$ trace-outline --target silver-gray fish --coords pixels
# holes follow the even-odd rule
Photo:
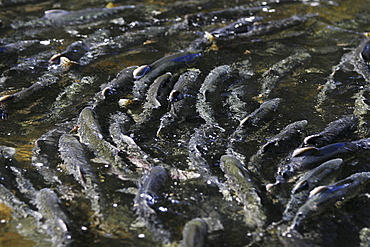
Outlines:
[[[179,69],[184,67],[193,65],[202,55],[202,51],[198,50],[193,51],[188,51],[175,53],[171,55],[162,58],[156,61],[149,65],[151,69],[145,75],[134,83],[133,91],[133,95],[135,98],[142,99],[144,96],[148,86],[158,77],[163,74],[167,72],[172,72]]]
[[[262,86],[261,92],[259,96],[265,99],[267,98],[279,80],[291,73],[298,67],[303,65],[306,60],[311,57],[310,54],[304,51],[298,51],[290,56],[282,60],[275,64],[265,72],[261,75],[261,79],[260,79]]]
[[[219,137],[221,133],[221,129],[215,126],[207,124],[203,124],[195,129],[193,134],[191,135],[188,146],[189,158],[190,161],[189,168],[196,171],[203,176],[204,179],[209,179],[212,173],[210,167],[210,165],[205,156],[202,152],[202,148],[208,150],[209,146],[215,139],[214,135]],[[212,152],[208,152],[209,156]]]
[[[326,161],[336,157],[347,154],[370,149],[370,139],[366,138],[355,141],[349,142],[344,142],[331,144],[320,148],[308,147],[299,148],[294,151],[286,160],[279,164],[278,171],[276,179],[278,183],[283,183],[292,179],[301,173],[310,169],[315,168],[318,164]]]
[[[44,188],[37,192],[34,202],[39,211],[42,215],[45,221],[46,230],[52,237],[53,243],[57,246],[68,246],[73,240],[71,228],[72,224],[67,215],[61,207],[61,202],[57,195],[56,195],[54,191],[48,188]]]
[[[211,102],[209,102],[212,96],[212,95],[221,84],[230,77],[231,69],[230,65],[222,65],[213,69],[207,76],[201,86],[199,91],[197,103],[196,105],[197,111],[207,124],[219,126],[214,117],[214,111],[212,108]]]
[[[262,175],[267,173],[266,170],[269,170],[271,163],[276,162],[277,158],[276,156],[286,151],[297,146],[294,145],[300,141],[306,126],[307,126],[308,122],[307,120],[300,120],[292,123],[288,125],[276,135],[268,139],[266,143],[251,157],[248,163],[248,169],[253,172],[255,176],[261,177]]]
[[[137,125],[141,125],[145,123],[154,118],[153,113],[154,110],[159,108],[165,102],[167,102],[167,95],[169,94],[172,87],[171,84],[172,75],[169,71],[155,79],[153,83],[150,85],[148,90],[146,94],[146,100],[143,106],[143,110],[141,114],[136,118]]]
[[[339,169],[343,161],[341,158],[330,160],[311,170],[306,173],[297,181],[292,190],[291,194],[291,198],[286,207],[283,213],[282,219],[285,221],[290,221],[296,214],[300,206],[304,204],[310,193],[314,188],[321,185],[330,184],[336,177],[338,175]]]
[[[104,210],[105,206],[105,196],[101,187],[100,182],[97,176],[94,171],[92,165],[88,161],[86,157],[85,151],[82,145],[77,138],[69,134],[63,134],[59,140],[59,151],[61,158],[65,164],[67,173],[73,175],[76,181],[83,186],[86,197],[88,197],[91,203],[91,209],[95,212],[95,216],[101,216]]]
[[[297,213],[294,218],[293,222],[289,229],[299,230],[302,224],[305,220],[323,213],[326,210],[334,206],[345,202],[353,198],[359,194],[370,181],[370,172],[360,172],[352,175],[331,185],[327,186],[321,186],[317,187],[310,193],[309,197],[303,206],[300,207]]]
[[[325,83],[318,94],[317,99],[317,105],[315,106],[318,111],[322,111],[322,106],[329,96],[330,93],[337,88],[338,81],[335,77],[338,71],[342,71],[346,72],[350,71],[354,71],[361,75],[368,84],[370,81],[370,75],[368,62],[367,57],[370,38],[366,38],[353,50],[347,53],[343,54],[340,63],[332,67],[332,72],[327,78]]]
[[[246,117],[240,122],[239,126],[243,126],[249,124],[250,124],[254,126],[258,124],[262,120],[267,117],[271,113],[276,111],[282,99],[278,98],[274,98],[274,99],[269,100],[261,104],[260,107]]]
[[[89,94],[88,89],[91,88],[91,85],[96,82],[96,78],[90,77],[91,76],[86,76],[79,81],[72,84],[64,88],[64,89],[57,97],[52,105],[49,113],[45,120],[45,121],[50,122],[60,119],[66,118],[69,115],[74,112],[76,113],[79,111],[79,107],[82,108],[83,104],[86,104],[89,98]]]
[[[229,155],[223,155],[220,160],[221,164],[220,166],[224,173],[226,178],[227,178],[227,182],[231,189],[233,189],[243,205],[245,209],[243,212],[245,219],[246,224],[252,229],[256,229],[263,226],[265,222],[266,218],[263,208],[260,196],[258,194],[259,191],[253,183],[251,176],[244,166],[235,156]]]
[[[102,160],[100,161],[119,168],[120,169],[124,169],[125,165],[122,159],[119,155],[119,150],[107,141],[104,139],[100,125],[97,119],[94,111],[89,107],[85,107],[80,113],[78,120],[78,126],[79,124],[78,133],[80,138],[80,142],[88,146],[94,153],[97,159]]]
[[[339,138],[347,134],[355,131],[357,127],[358,119],[359,118],[354,115],[349,115],[343,117],[328,124],[328,125],[324,130],[319,133],[311,135],[306,137],[303,142],[303,146],[313,145],[317,147],[320,147],[326,145],[335,141]]]
[[[127,159],[139,169],[149,170],[152,166],[153,161],[148,154],[143,151],[129,135],[127,130],[125,130],[125,126],[129,127],[131,120],[126,114],[122,113],[118,113],[111,116],[111,123],[109,127],[109,133],[117,147],[120,151],[125,153]]]

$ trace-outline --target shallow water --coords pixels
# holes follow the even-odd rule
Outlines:
[[[101,89],[102,85],[109,82],[124,68],[135,65],[149,64],[165,56],[191,47],[196,39],[203,37],[205,31],[210,32],[245,16],[229,16],[222,21],[213,21],[206,25],[195,25],[182,29],[163,32],[150,27],[169,28],[184,21],[189,14],[213,12],[239,6],[266,6],[257,13],[263,23],[311,13],[317,14],[299,25],[250,37],[233,37],[216,41],[214,48],[206,51],[193,67],[201,71],[197,83],[202,83],[210,71],[220,65],[229,65],[248,60],[254,73],[246,79],[234,74],[222,82],[210,99],[216,121],[226,131],[209,133],[207,143],[198,147],[202,156],[209,163],[211,174],[224,181],[223,173],[219,167],[220,157],[225,153],[228,137],[238,125],[237,112],[231,112],[227,102],[229,93],[238,86],[242,88],[238,95],[245,104],[245,113],[251,113],[265,100],[281,97],[282,103],[266,124],[256,129],[247,142],[242,142],[238,148],[247,157],[251,157],[266,141],[290,123],[304,119],[308,120],[307,134],[317,133],[332,121],[344,115],[355,114],[360,117],[360,131],[349,138],[367,138],[369,134],[368,125],[368,91],[364,90],[365,109],[361,112],[355,98],[370,82],[356,71],[338,71],[335,76],[336,88],[327,92],[325,99],[319,96],[334,67],[341,62],[342,55],[356,49],[364,39],[370,23],[370,0],[343,1],[281,1],[277,2],[237,1],[116,1],[118,6],[133,4],[135,8],[103,19],[74,24],[56,24],[52,27],[42,27],[12,28],[11,24],[41,18],[46,10],[61,9],[71,11],[105,7],[105,2],[80,0],[82,1],[41,1],[37,3],[9,5],[0,7],[1,29],[0,48],[0,96],[14,94],[38,81],[40,77],[47,74],[50,56],[65,51],[73,42],[88,39],[97,39],[90,43],[91,56],[86,56],[80,63],[87,62],[81,68],[58,74],[56,82],[49,85],[23,99],[6,101],[0,108],[9,115],[0,121],[0,146],[15,147],[16,154],[11,164],[30,172],[29,179],[36,188],[51,187],[60,194],[63,190],[40,180],[32,160],[35,141],[48,131],[53,129],[60,123],[71,121],[70,127],[75,125],[79,113]],[[116,191],[125,188],[136,187],[135,182],[120,180],[108,170],[109,166],[96,162],[91,162],[105,191],[109,216],[107,225],[91,222],[89,216],[93,213],[86,198],[80,195],[80,186],[64,170],[58,155],[50,154],[55,156],[56,172],[61,178],[71,197],[60,195],[64,206],[76,225],[74,244],[81,246],[100,246],[113,245],[138,246],[161,245],[154,234],[144,228],[132,226],[135,222],[135,214],[122,211],[132,211],[134,195]],[[192,218],[208,216],[223,220],[223,230],[210,231],[208,241],[210,246],[241,246],[251,243],[244,228],[234,226],[244,223],[237,211],[241,209],[240,204],[224,200],[217,186],[209,186],[200,179],[181,181],[173,180],[167,181],[154,206],[164,229],[170,232],[172,246],[180,243],[183,225]],[[189,113],[185,119],[172,125],[161,139],[156,136],[161,117],[169,110],[163,106],[153,114],[148,124],[131,129],[131,135],[138,145],[153,158],[178,169],[187,170],[189,163],[188,143],[195,130],[204,122],[195,109],[195,105],[188,108]],[[318,233],[314,230],[315,222],[306,229],[306,234],[320,235],[322,239],[313,235],[313,245],[339,246],[343,232],[349,231],[348,245],[359,244],[358,231],[370,224],[367,212],[356,213],[356,207],[366,209],[370,202],[366,196],[360,196],[348,203],[345,211],[329,211],[332,217],[342,219],[325,224],[319,221]],[[257,96],[261,93],[261,75],[275,64],[296,52],[308,52],[311,56],[278,81],[265,99]],[[0,227],[2,234],[0,243],[9,246],[49,246],[48,237],[41,234],[34,236],[16,230],[17,224],[34,224],[6,219]],[[82,76],[92,76],[94,81],[79,94],[65,112],[59,113],[53,104],[64,88],[81,80]],[[102,127],[104,138],[113,143],[108,131],[110,114],[124,110],[118,106],[117,99],[131,97],[132,91],[121,91],[113,100],[98,108],[99,122]],[[368,160],[365,154],[355,158],[349,158],[348,165],[352,167],[344,172],[369,171]],[[281,209],[265,203],[269,223],[279,220],[279,214],[273,211]],[[132,42],[118,38],[133,34],[136,38],[140,29],[151,35],[145,39]],[[29,39],[27,44],[7,46],[8,44]],[[141,105],[131,108],[133,113],[141,111]],[[255,244],[269,247],[270,241]],[[189,92],[192,98],[196,99],[198,92]],[[9,217],[9,212],[1,210],[4,218]],[[13,182],[6,176],[4,184]],[[276,167],[266,168],[276,171]],[[283,156],[291,150],[278,155]]]

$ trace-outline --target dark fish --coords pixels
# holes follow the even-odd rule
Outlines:
[[[263,119],[267,117],[272,113],[276,111],[281,101],[281,99],[280,98],[276,98],[267,101],[261,104],[260,107],[250,114],[240,122],[239,127],[244,126],[248,124],[254,126],[260,123]]]
[[[115,94],[112,92],[124,92],[127,90],[132,88],[133,84],[133,71],[138,67],[136,66],[130,66],[120,71],[115,78],[106,84],[103,85],[101,91],[95,95],[95,100],[94,105],[100,104],[103,100],[107,100],[113,98]]]
[[[231,69],[230,65],[222,65],[213,69],[207,76],[202,84],[198,94],[198,98],[196,106],[197,111],[207,124],[219,126],[214,117],[214,111],[211,104],[210,99],[212,99],[212,93],[214,93],[218,87],[220,87],[224,81],[230,77]]]
[[[202,51],[198,50],[194,50],[196,51],[191,51],[179,52],[162,58],[156,61],[149,65],[150,69],[145,75],[134,83],[133,93],[134,97],[139,99],[143,98],[146,90],[149,85],[159,76],[167,72],[172,72],[178,69],[194,64],[202,55]]]
[[[235,35],[241,33],[245,33],[250,31],[257,27],[253,24],[262,20],[262,17],[250,16],[252,17],[244,17],[239,19],[235,22],[225,27],[215,30],[211,32],[212,35],[217,38]]]
[[[370,139],[368,138],[366,139],[361,139],[357,141],[336,143],[325,146],[320,148],[308,147],[299,148],[295,150],[289,157],[286,161],[279,165],[277,179],[277,183],[288,181],[295,177],[300,173],[316,167],[318,163],[321,163],[333,158],[343,155],[349,154],[370,149]]]
[[[160,119],[160,125],[157,131],[157,136],[160,137],[163,135],[163,131],[167,128],[173,124],[182,117],[186,117],[189,113],[184,110],[191,108],[195,103],[195,98],[196,90],[200,87],[196,83],[198,77],[201,71],[192,69],[187,71],[180,75],[179,79],[178,79],[168,97],[169,111],[163,115]]]
[[[291,198],[286,207],[283,213],[282,219],[285,221],[290,221],[296,214],[300,206],[302,206],[306,201],[308,197],[310,192],[316,187],[321,185],[330,184],[336,177],[339,171],[340,166],[344,160],[341,159],[334,159],[328,161],[313,169],[304,174],[296,183],[293,188],[291,194]]]
[[[161,104],[158,99],[161,95],[165,94],[166,90],[166,88],[170,88],[168,85],[172,77],[172,74],[168,72],[158,77],[150,86],[147,93],[146,101],[144,105],[144,108],[157,108],[161,106]]]
[[[270,7],[266,6],[263,6],[253,7],[246,5],[241,5],[243,6],[239,6],[231,8],[225,9],[209,12],[202,12],[194,14],[190,14],[186,16],[186,19],[189,26],[199,27],[201,26],[214,24],[215,23],[224,22],[232,17],[232,18],[236,16],[251,16],[251,19],[253,15],[261,11],[265,8],[265,9]],[[259,19],[258,17],[255,19]]]
[[[256,22],[252,26],[254,17],[249,17],[242,19],[239,21],[231,24],[225,28],[225,27],[212,31],[212,35],[214,33],[218,43],[222,41],[230,42],[234,39],[242,39],[254,37],[259,35],[263,35],[276,32],[282,31],[291,27],[299,25],[317,16],[317,14],[311,14],[302,15],[300,16],[296,15],[289,18],[278,20],[271,21],[263,23]]]
[[[300,207],[295,217],[290,229],[299,229],[302,224],[305,220],[323,213],[325,211],[339,203],[343,203],[353,198],[359,194],[370,181],[370,172],[362,172],[360,173],[356,173],[344,179],[337,182],[332,185],[326,186],[321,186],[317,187],[310,193],[309,197],[303,206]]]
[[[146,226],[153,234],[153,235],[163,243],[169,243],[171,235],[163,226],[156,212],[152,207],[155,203],[158,197],[161,190],[164,186],[167,179],[167,172],[162,166],[156,166],[151,168],[149,172],[143,176],[141,181],[139,185],[139,191],[134,199],[134,209],[137,215],[144,220]]]
[[[134,207],[139,215],[144,216],[147,214],[151,214],[156,212],[149,206],[154,204],[160,190],[164,185],[167,179],[167,172],[163,167],[159,166],[155,166],[150,169],[149,173],[145,174],[142,179],[140,186],[139,191],[134,200]]]
[[[317,134],[314,134],[306,137],[303,142],[303,146],[313,145],[317,147],[320,147],[326,145],[335,141],[339,138],[347,134],[355,131],[357,127],[358,119],[359,118],[353,115],[349,115],[334,121],[330,123],[329,124],[324,130]]]
[[[278,157],[282,152],[286,152],[290,148],[296,147],[296,143],[300,142],[303,133],[307,124],[307,120],[300,120],[302,121],[297,121],[288,125],[276,135],[268,139],[266,143],[251,157],[248,163],[248,169],[256,176],[262,179],[264,174],[268,174],[269,168],[274,167],[274,165],[278,159]]]

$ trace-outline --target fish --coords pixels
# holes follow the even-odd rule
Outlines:
[[[145,174],[143,176],[139,184],[139,190],[134,199],[134,203],[133,208],[137,215],[144,220],[146,226],[154,235],[158,239],[164,243],[169,243],[171,235],[169,231],[163,228],[163,226],[156,212],[152,207],[155,203],[168,178],[167,171],[161,166],[154,166]]]
[[[80,142],[89,147],[94,153],[97,159],[104,163],[110,164],[120,170],[128,171],[125,164],[122,159],[119,155],[119,150],[114,146],[104,139],[100,125],[97,119],[95,113],[91,107],[86,107],[79,113],[78,124],[79,125],[78,132]]]
[[[307,126],[308,122],[307,120],[300,120],[292,123],[288,125],[276,135],[268,139],[266,143],[262,145],[259,149],[250,159],[247,166],[250,171],[257,177],[266,177],[267,171],[271,170],[267,168],[273,167],[276,162],[278,158],[277,155],[279,155],[287,149],[296,147],[294,144],[300,142],[302,136],[306,126]]]
[[[370,62],[370,41],[369,39],[363,47],[362,52],[361,50],[360,55],[363,60],[366,64],[369,64]]]
[[[141,181],[140,187],[139,191],[134,200],[134,208],[140,213],[141,210],[148,210],[148,212],[154,212],[154,210],[147,208],[151,206],[150,205],[154,204],[160,190],[164,185],[167,179],[167,172],[163,167],[159,166],[155,166],[150,169],[148,173],[144,175]]]
[[[3,95],[5,96],[1,96],[0,99],[0,106],[2,106],[8,101],[14,98],[14,95]]]
[[[252,229],[256,229],[264,225],[266,218],[266,216],[263,210],[261,199],[258,193],[260,193],[256,186],[254,185],[252,177],[248,170],[244,166],[235,156],[231,155],[223,155],[220,159],[220,166],[225,175],[227,182],[231,189],[235,191],[236,195],[240,198],[241,203],[244,205],[245,209],[244,213],[245,219],[246,224]]]
[[[144,96],[148,86],[153,83],[154,80],[159,76],[167,72],[172,72],[184,67],[193,65],[203,54],[201,50],[195,50],[191,51],[187,51],[175,53],[164,57],[156,61],[149,65],[151,69],[143,77],[138,80],[134,81],[133,94],[134,98],[142,99]]]
[[[348,115],[334,121],[328,124],[326,128],[322,131],[316,134],[310,135],[304,138],[302,146],[310,146],[321,147],[333,142],[337,140],[341,137],[347,134],[356,130],[359,118],[354,115]]]
[[[369,150],[370,148],[370,138],[365,138],[356,141],[348,142],[342,142],[330,144],[320,148],[312,147],[304,147],[296,149],[292,152],[286,160],[279,164],[276,179],[276,183],[283,183],[287,181],[291,181],[295,178],[301,173],[308,170],[316,167],[320,162],[324,162],[333,158],[340,157],[344,155],[352,154],[360,151]]]
[[[304,204],[309,195],[312,190],[318,186],[329,184],[336,178],[339,172],[343,160],[339,158],[330,160],[311,170],[307,172],[297,181],[293,187],[291,194],[291,198],[286,206],[282,216],[282,220],[289,221],[293,219],[301,205]]]
[[[187,116],[189,113],[185,111],[183,112],[184,109],[195,104],[195,95],[199,86],[196,82],[201,72],[196,69],[191,69],[181,74],[172,89],[167,98],[169,110],[160,118],[160,124],[156,134],[158,138],[164,135],[164,130],[168,128],[178,120]]]
[[[261,120],[262,120],[271,114],[271,113],[276,111],[282,100],[279,98],[275,98],[270,100],[269,100],[261,104],[260,107],[251,113],[246,117],[244,119],[240,121],[239,126],[240,127],[244,126],[249,125],[255,126],[259,124]]]
[[[151,67],[147,65],[143,65],[138,67],[132,72],[133,74],[133,79],[136,80],[140,79],[141,78],[147,74],[151,69]]]
[[[336,205],[342,204],[347,201],[357,196],[364,188],[370,181],[370,172],[360,172],[354,174],[331,185],[325,186],[320,186],[311,191],[307,200],[299,209],[293,220],[293,222],[289,228],[289,229],[294,230],[299,230],[303,223],[308,219],[314,216],[317,216]]]
[[[241,18],[225,27],[220,28],[213,31],[211,33],[214,37],[218,38],[222,38],[222,37],[235,35],[241,33],[245,33],[250,31],[257,27],[253,24],[257,22],[259,22],[264,18],[255,16],[251,16],[249,17],[245,17]]]
[[[291,73],[296,69],[304,64],[311,56],[308,52],[304,51],[298,51],[275,64],[265,72],[261,76],[260,83],[261,81],[261,91],[258,97],[259,98],[267,99],[273,89],[276,85],[278,81],[279,81],[284,77]]]
[[[48,188],[44,188],[37,192],[36,197],[34,200],[35,205],[44,218],[45,222],[46,231],[50,234],[52,238],[52,242],[57,246],[67,246],[73,242],[72,230],[73,232],[72,224],[67,215],[64,211],[61,206],[61,202],[56,193],[52,190]]]
[[[212,93],[215,93],[216,89],[218,89],[222,84],[224,82],[230,77],[231,69],[230,65],[222,65],[213,69],[207,76],[201,86],[199,91],[198,98],[196,105],[196,109],[200,116],[206,123],[206,124],[218,126],[218,124],[214,116],[214,110],[212,109],[212,105],[210,101],[212,98]]]

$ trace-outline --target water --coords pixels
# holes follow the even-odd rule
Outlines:
[[[121,245],[136,246],[159,245],[154,234],[142,227],[132,227],[136,217],[132,211],[133,195],[115,192],[123,188],[136,187],[136,182],[119,180],[104,163],[91,162],[103,188],[108,210],[107,225],[91,222],[90,216],[93,212],[79,185],[65,172],[60,164],[52,168],[61,179],[67,189],[60,185],[44,183],[32,163],[34,142],[48,131],[53,129],[60,123],[71,121],[70,129],[74,126],[79,113],[101,89],[102,85],[112,80],[120,70],[133,65],[150,64],[166,55],[185,50],[204,34],[231,23],[244,15],[228,16],[222,21],[214,20],[207,24],[198,23],[182,29],[177,27],[163,32],[160,28],[171,28],[187,19],[186,15],[223,10],[237,6],[266,7],[254,15],[262,17],[261,23],[312,13],[318,14],[301,24],[273,32],[242,38],[232,36],[225,40],[218,40],[204,55],[193,67],[201,71],[197,81],[199,85],[213,68],[222,65],[232,65],[246,60],[250,62],[253,74],[244,78],[234,73],[212,94],[210,100],[216,121],[226,131],[211,130],[205,144],[198,147],[201,154],[209,164],[211,173],[223,182],[225,178],[219,167],[219,159],[225,152],[228,139],[238,124],[235,113],[230,110],[227,100],[231,90],[241,86],[238,96],[245,104],[243,108],[246,115],[254,111],[264,100],[280,97],[282,102],[277,112],[273,114],[267,124],[255,128],[246,141],[241,143],[239,148],[247,158],[253,155],[263,143],[290,123],[304,119],[308,120],[307,134],[316,133],[321,130],[330,122],[344,115],[356,113],[361,117],[361,131],[356,135],[350,135],[351,139],[368,137],[368,117],[366,104],[363,112],[359,112],[355,96],[364,89],[364,102],[368,104],[367,78],[355,71],[339,70],[334,77],[336,88],[326,93],[324,99],[319,96],[334,67],[341,62],[342,55],[354,50],[364,39],[370,22],[369,1],[291,1],[269,2],[247,1],[140,1],[117,1],[117,5],[136,5],[135,9],[97,20],[78,23],[20,29],[11,28],[10,24],[41,18],[48,9],[64,9],[70,11],[104,7],[106,3],[82,0],[57,2],[51,1],[29,4],[4,6],[0,8],[1,29],[0,46],[6,48],[0,50],[0,96],[14,94],[38,81],[46,74],[51,56],[65,51],[74,41],[89,43],[90,56],[77,45],[75,50],[66,52],[65,56],[77,61],[83,55],[81,62],[86,64],[75,70],[57,73],[55,82],[26,97],[8,101],[0,107],[8,113],[8,118],[0,121],[0,146],[14,147],[17,151],[12,164],[30,171],[29,179],[36,188],[51,187],[55,189],[79,229],[75,230],[75,243],[87,246]],[[246,234],[245,228],[237,229],[234,224],[243,224],[243,220],[236,210],[242,208],[239,203],[225,201],[216,185],[209,186],[200,179],[183,181],[168,180],[154,207],[167,210],[157,212],[164,229],[171,232],[173,246],[180,242],[182,228],[186,222],[196,217],[221,219],[224,230],[212,230],[208,238],[210,246],[239,246],[247,244],[252,240]],[[186,107],[187,117],[169,127],[163,139],[156,137],[161,117],[169,108],[163,107],[155,111],[149,124],[130,129],[130,134],[144,152],[172,167],[188,171],[189,164],[188,139],[203,122],[195,108],[197,92],[190,92],[194,105]],[[298,51],[308,52],[311,56],[277,82],[266,99],[257,96],[261,93],[261,77],[266,70]],[[321,241],[313,237],[313,243],[321,245],[337,245],[343,238],[334,239],[349,228],[349,244],[359,244],[356,228],[360,229],[370,222],[357,219],[353,221],[346,219],[343,224],[335,221],[325,224],[319,221],[318,228],[325,239]],[[76,96],[73,106],[67,107],[67,114],[50,117],[56,97],[68,86],[81,80],[85,76],[92,76],[94,80],[91,86]],[[21,239],[25,238],[23,245],[32,246],[47,244],[48,236],[32,236],[18,232],[14,227],[19,221],[6,220],[0,230],[5,234],[0,243],[7,242],[7,246],[19,246]],[[117,106],[117,98],[131,98],[132,92],[128,89],[120,92],[97,110],[104,138],[113,143],[109,135],[109,116],[117,111],[127,111]],[[349,214],[361,217],[366,212],[356,214],[355,204],[364,209],[370,200],[360,196],[347,206]],[[350,158],[351,171],[368,171],[369,167],[361,164],[369,160],[366,156],[354,160]],[[265,203],[269,223],[279,220],[279,214],[274,215],[275,206]],[[140,104],[131,106],[133,113],[142,111]],[[313,223],[305,229],[308,233],[316,233]],[[64,188],[69,193],[71,198],[61,196]],[[267,246],[272,243],[266,240],[260,246]],[[53,154],[57,164],[61,162],[60,158]],[[338,217],[342,217],[335,211],[328,211]],[[144,173],[138,168],[137,178]],[[336,230],[327,229],[334,225]],[[95,156],[89,151],[89,158]]]

